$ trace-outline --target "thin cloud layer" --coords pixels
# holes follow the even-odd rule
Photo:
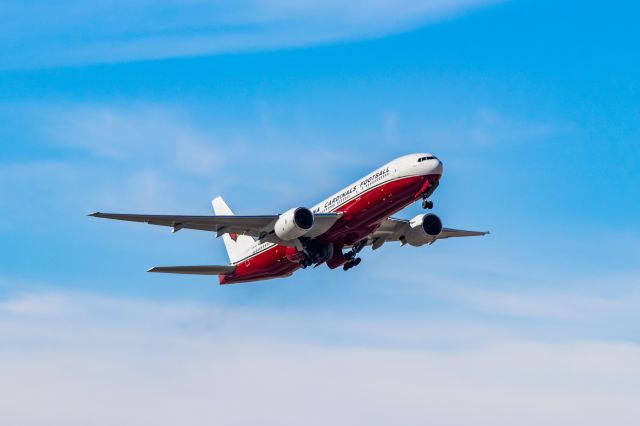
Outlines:
[[[0,116],[8,121],[32,120],[33,144],[52,151],[56,160],[20,162],[0,165],[2,172],[13,179],[15,186],[44,186],[42,193],[66,201],[61,206],[73,210],[114,208],[166,211],[198,202],[206,208],[212,196],[233,194],[246,187],[257,201],[265,201],[265,209],[287,209],[287,203],[300,202],[311,186],[322,192],[318,198],[338,189],[344,182],[336,180],[335,171],[342,167],[354,167],[365,161],[353,159],[322,144],[312,131],[305,132],[297,127],[271,121],[258,111],[243,125],[231,125],[214,110],[202,117],[202,112],[162,104],[129,102],[125,104],[31,104],[17,105]],[[295,181],[274,177],[265,182],[259,178],[265,176],[265,164],[271,168],[287,170],[297,177]],[[298,152],[299,140],[304,136],[309,145],[305,154],[292,163],[285,153]],[[20,207],[7,201],[6,208],[10,210]]]
[[[0,417],[9,424],[36,425],[46,418],[49,425],[114,424],[198,425],[216,423],[238,425],[267,424],[282,425],[369,424],[374,425],[435,423],[457,425],[476,423],[536,425],[540,424],[635,425],[639,410],[640,369],[635,361],[640,354],[637,344],[600,341],[524,341],[505,335],[480,343],[470,331],[465,345],[440,350],[394,341],[386,348],[384,334],[375,345],[357,337],[363,334],[362,323],[349,317],[319,317],[317,313],[246,309],[228,309],[189,302],[156,302],[66,294],[36,293],[11,298],[0,303],[0,339],[0,371],[4,385],[0,391]],[[351,335],[348,346],[317,338],[322,333]],[[380,328],[375,319],[370,331]],[[440,325],[451,331],[446,321]],[[415,332],[421,327],[409,324]]]
[[[323,1],[315,0],[291,1],[246,0],[234,2],[194,0],[182,1],[171,0],[151,1],[146,0],[68,1],[62,7],[59,3],[42,1],[30,2],[11,0],[0,8],[0,46],[4,52],[0,64],[0,68],[31,67],[128,61],[229,52],[253,51],[294,47],[380,36],[413,28],[473,8],[499,1],[495,0],[405,0],[401,1],[381,0],[362,2]]]

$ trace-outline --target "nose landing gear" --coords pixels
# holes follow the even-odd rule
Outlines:
[[[422,208],[425,209],[432,209],[433,207],[433,202],[428,200],[428,199],[439,185],[439,181],[435,179],[435,181],[430,182],[422,196],[423,201],[422,202]]]
[[[433,202],[428,200],[429,199],[424,198],[422,202],[422,208],[425,209],[432,209],[433,207]]]

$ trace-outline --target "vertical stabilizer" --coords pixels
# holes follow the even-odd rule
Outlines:
[[[229,259],[231,263],[236,263],[247,255],[249,251],[255,243],[254,239],[250,236],[234,234],[224,234],[222,236]],[[221,196],[217,196],[212,201],[212,206],[215,214],[218,215],[231,216],[233,213]]]

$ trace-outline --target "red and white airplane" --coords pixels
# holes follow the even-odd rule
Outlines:
[[[139,222],[172,227],[174,233],[184,228],[214,232],[223,237],[231,265],[223,266],[179,266],[150,268],[148,272],[209,275],[218,275],[220,284],[231,284],[291,276],[298,269],[325,263],[332,269],[342,266],[345,271],[360,264],[359,252],[369,244],[374,251],[387,242],[398,241],[403,245],[420,246],[451,237],[481,236],[489,233],[445,228],[436,214],[421,214],[410,220],[391,218],[394,213],[421,199],[423,208],[430,209],[434,206],[428,199],[438,186],[443,170],[443,163],[430,153],[407,155],[393,160],[310,209],[303,207],[293,208],[281,214],[258,216],[235,216],[221,197],[213,198],[214,216],[153,215],[94,213],[89,216]]]

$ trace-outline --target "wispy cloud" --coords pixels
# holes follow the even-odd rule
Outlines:
[[[425,139],[437,144],[448,146],[467,146],[471,145],[488,147],[501,143],[515,143],[549,139],[548,137],[572,133],[576,130],[571,123],[554,121],[539,121],[529,118],[518,118],[490,107],[483,107],[463,115],[450,117],[446,120],[430,121],[424,124],[420,132]]]
[[[68,299],[58,294],[27,294],[20,297],[0,302],[0,312],[11,315],[23,317],[24,316],[52,316],[67,311],[66,303]]]
[[[63,4],[47,2],[27,2],[11,0],[2,4],[0,46],[4,52],[0,64],[0,68],[30,66],[96,63],[195,55],[213,53],[264,50],[374,37],[409,29],[476,7],[499,1],[497,0],[379,0],[363,2],[322,1],[316,0],[290,1],[247,0],[232,2],[196,0],[180,1],[172,0],[152,1],[145,0],[127,1],[116,0],[102,1],[68,1]]]
[[[0,416],[9,423],[25,425],[40,424],[43,417],[52,425],[101,424],[208,424],[212,419],[225,424],[384,424],[422,424],[426,421],[442,424],[468,424],[474,422],[498,424],[600,424],[610,422],[621,425],[635,424],[639,411],[640,368],[636,367],[640,349],[636,344],[596,341],[574,341],[518,340],[505,335],[482,343],[471,333],[465,334],[472,344],[441,349],[392,341],[391,347],[383,344],[397,333],[383,334],[374,345],[361,338],[363,322],[372,332],[387,322],[370,318],[362,322],[342,316],[317,317],[317,313],[225,308],[188,302],[154,302],[71,294],[35,294],[11,297],[0,304],[0,371],[4,385],[0,391]],[[350,335],[345,345],[319,336],[342,334]],[[451,331],[449,323],[441,322],[442,333]],[[408,322],[409,330],[419,329]]]
[[[336,180],[336,170],[344,166],[353,167],[359,164],[358,156],[343,155],[348,148],[337,151],[314,137],[312,132],[305,139],[307,144],[303,155],[298,155],[292,162],[292,153],[299,153],[300,128],[273,121],[258,108],[253,119],[242,125],[230,125],[210,110],[204,119],[197,112],[163,104],[129,102],[120,104],[84,104],[80,103],[40,104],[27,104],[4,106],[1,117],[8,121],[19,121],[27,117],[32,124],[28,131],[34,139],[21,142],[51,153],[46,159],[8,160],[0,165],[0,172],[14,183],[0,203],[6,217],[25,219],[23,206],[28,203],[47,211],[51,221],[55,221],[56,213],[65,215],[58,223],[63,223],[79,214],[98,209],[124,209],[132,211],[189,213],[198,211],[203,214],[209,211],[208,200],[215,195],[232,196],[239,191],[247,191],[250,196],[243,200],[246,204],[240,212],[257,202],[270,211],[285,210],[295,203],[314,202],[316,198],[308,196],[309,188],[319,192],[318,198],[338,189],[344,182]],[[35,191],[40,195],[35,201],[31,195]],[[39,218],[36,223],[45,225],[46,220]]]
[[[68,105],[54,108],[50,106],[34,107],[32,111],[40,118],[41,131],[45,134],[50,144],[80,149],[96,157],[114,161],[142,164],[155,164],[160,167],[172,169],[188,174],[209,176],[229,159],[220,147],[223,143],[210,133],[206,134],[191,121],[186,113],[178,108],[165,107],[149,104],[120,106],[106,105]]]

